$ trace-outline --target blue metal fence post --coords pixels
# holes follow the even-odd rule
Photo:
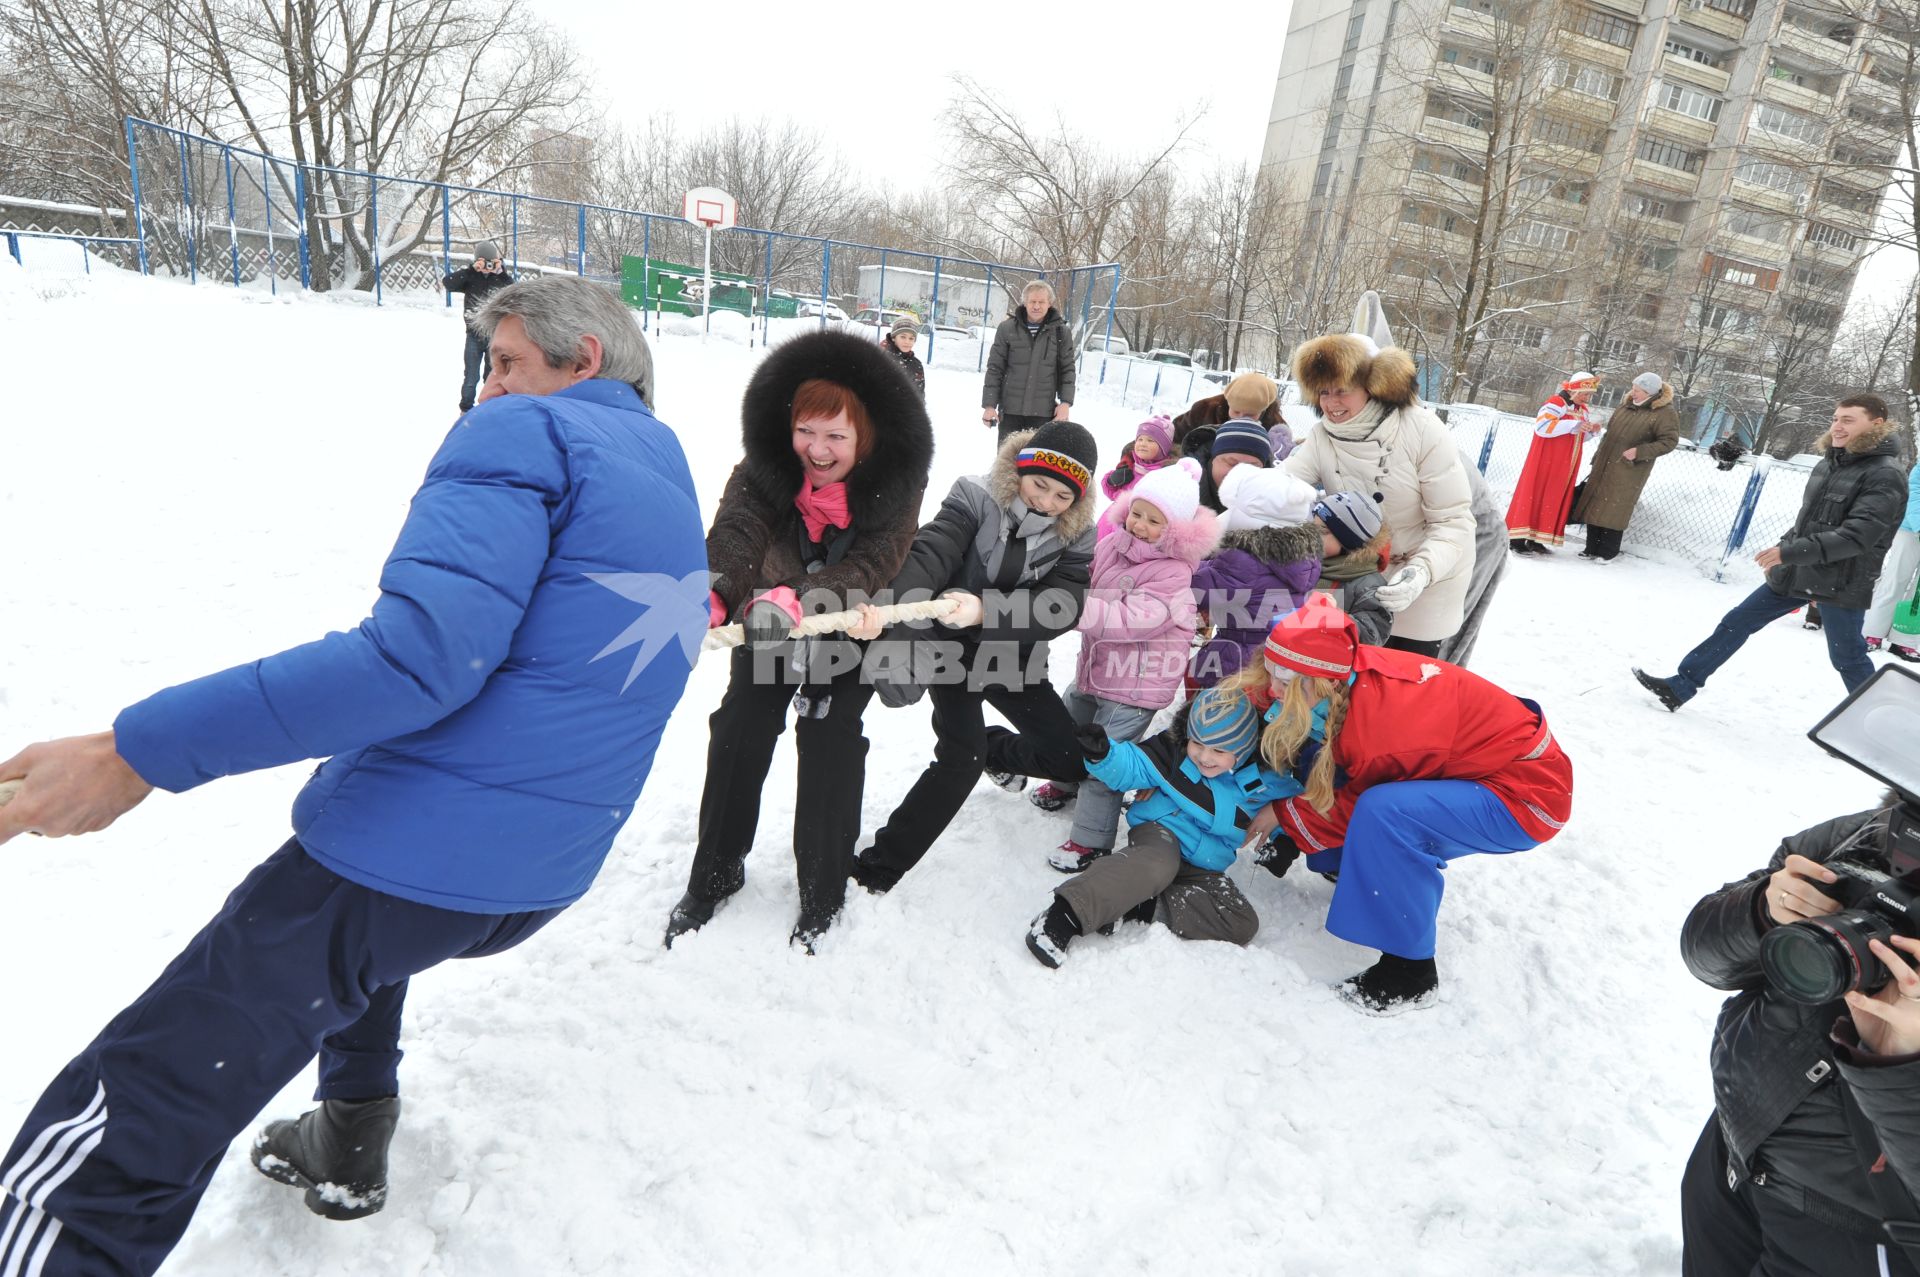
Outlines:
[[[230,146],[222,148],[229,219],[228,223],[230,246],[231,272],[234,286],[238,287],[240,283],[240,269],[237,242],[237,218],[233,185],[232,150]]]
[[[383,304],[383,266],[380,249],[380,238],[377,195],[378,179],[369,174],[370,244],[372,249],[375,281],[376,306]]]
[[[1490,416],[1487,431],[1478,457],[1477,466],[1480,473],[1484,476],[1487,472],[1495,441],[1499,419],[1498,414]]]
[[[583,279],[587,273],[586,241],[587,229],[586,208],[584,204],[578,204],[577,209],[577,272]]]
[[[23,264],[19,244],[19,236],[11,231],[7,231],[5,235],[9,254],[18,264]]]
[[[821,326],[824,330],[827,324],[826,307],[828,303],[831,262],[831,241],[822,241],[821,312],[820,316]]]
[[[143,275],[150,274],[150,268],[144,226],[144,219],[140,191],[139,169],[133,119],[129,117],[125,124],[137,236],[140,267]]]
[[[442,253],[443,277],[452,273],[450,247],[450,193],[448,185],[442,184]],[[443,288],[445,307],[452,308],[452,290]]]
[[[189,183],[188,152],[186,138],[183,133],[179,140],[184,218],[184,227],[191,283],[197,283],[197,256],[192,224],[193,209]]]
[[[271,178],[267,155],[261,154],[262,188],[267,236],[268,272],[270,283],[270,295],[277,296],[277,254],[271,195]]]
[[[1770,469],[1771,458],[1763,456],[1756,458],[1749,481],[1731,527],[1720,565],[1715,574],[1715,581],[1723,580],[1726,564],[1745,541]]]
[[[772,264],[774,233],[770,231],[765,234],[764,289],[765,304],[763,308],[762,327],[762,347],[770,346],[771,342],[772,295],[773,291]]]
[[[985,327],[992,329],[999,321],[994,319],[992,302],[993,272],[991,265],[987,265],[985,271],[985,288],[983,296],[983,319],[987,321]],[[977,352],[976,365],[976,372],[983,371],[987,345],[985,341],[979,343],[980,348]]]
[[[886,307],[885,290],[887,259],[887,251],[883,249],[881,253],[878,283],[875,302],[875,311],[883,311]]]
[[[931,313],[928,318],[929,326],[927,357],[926,364],[931,367],[934,355],[934,350],[937,339],[939,310],[939,296],[943,259],[937,256],[934,259],[933,285],[929,308]]]
[[[511,243],[512,249],[513,268],[516,272],[519,268],[518,233],[518,195],[510,195]]]
[[[311,257],[307,210],[307,193],[304,167],[295,165],[295,188],[298,223],[298,251],[301,286],[303,290],[311,290]]]
[[[643,330],[649,326],[648,316],[652,301],[650,242],[650,218],[643,215],[643,267],[642,290],[642,310]]]
[[[1113,285],[1111,290],[1107,311],[1106,340],[1104,344],[1110,348],[1118,292],[1121,282],[1121,268],[1117,264],[1113,268]]]

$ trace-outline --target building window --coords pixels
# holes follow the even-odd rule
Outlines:
[[[1663,82],[1656,86],[1656,104],[1669,110],[1705,121],[1717,122],[1725,102],[1699,89],[1684,84]]]
[[[1735,169],[1735,178],[1754,185],[1796,196],[1803,196],[1809,187],[1806,175],[1789,166],[1750,158],[1742,161]]]
[[[1790,236],[1790,226],[1787,220],[1778,216],[1744,208],[1735,207],[1729,210],[1722,225],[1725,231],[1775,243],[1785,243]]]
[[[1551,340],[1550,330],[1536,325],[1520,325],[1510,330],[1507,335],[1510,343],[1524,348],[1535,349],[1547,349]]]
[[[1347,92],[1353,76],[1354,66],[1350,63],[1341,65],[1337,73],[1333,88],[1334,95],[1341,96]]]
[[[1773,291],[1778,287],[1780,271],[1712,254],[1707,254],[1703,261],[1703,274],[1711,276],[1724,283]]]
[[[1556,62],[1549,70],[1547,80],[1549,84],[1612,102],[1617,101],[1624,86],[1624,79],[1619,75],[1591,65]]]
[[[1517,223],[1512,229],[1514,243],[1563,251],[1570,249],[1577,243],[1578,234],[1570,228],[1542,221],[1531,220]]]
[[[1603,153],[1605,144],[1604,130],[1553,118],[1547,118],[1536,122],[1533,135],[1537,141],[1594,154]]]
[[[1854,213],[1871,215],[1876,212],[1880,202],[1879,194],[1871,192],[1850,192],[1837,188],[1828,188],[1823,190],[1821,200],[1822,207],[1843,209]]]
[[[1733,306],[1716,303],[1707,303],[1696,308],[1698,326],[1704,329],[1731,334],[1751,333],[1756,327],[1757,316],[1753,313]]]
[[[1495,6],[1493,0],[1452,0],[1452,7],[1459,8],[1473,12],[1491,15],[1495,14]]]
[[[1584,205],[1591,197],[1591,184],[1585,181],[1570,180],[1547,174],[1537,174],[1524,178],[1515,188],[1522,196],[1557,199],[1570,203]]]
[[[1471,108],[1445,98],[1429,97],[1426,108],[1426,116],[1431,119],[1446,120],[1476,131],[1484,131],[1484,124],[1480,115]]]
[[[1848,251],[1854,251],[1860,242],[1857,236],[1838,227],[1820,223],[1814,223],[1808,227],[1807,238],[1808,242],[1837,248]]]
[[[1640,158],[1656,164],[1694,174],[1699,173],[1704,157],[1704,152],[1690,150],[1678,144],[1651,137],[1642,137],[1636,148],[1636,155]]]
[[[1687,7],[1695,10],[1706,9],[1730,15],[1744,20],[1748,18],[1752,11],[1752,0],[1688,0]]]
[[[1633,318],[1648,322],[1654,322],[1659,319],[1662,311],[1663,298],[1657,294],[1643,294],[1632,310]]]
[[[1488,55],[1470,50],[1448,46],[1441,49],[1440,60],[1444,63],[1490,75],[1494,74],[1496,67],[1494,59]]]
[[[1638,259],[1639,265],[1647,269],[1659,271],[1671,270],[1677,260],[1678,254],[1677,248],[1670,246],[1652,246],[1639,249]]]
[[[1767,75],[1769,79],[1788,83],[1824,94],[1831,93],[1833,86],[1828,79],[1812,72],[1803,71],[1774,61],[1769,64]]]
[[[1830,292],[1837,291],[1845,291],[1849,286],[1849,281],[1845,275],[1832,273],[1805,266],[1794,266],[1791,275],[1791,281],[1797,286]]]
[[[1768,103],[1761,103],[1756,106],[1753,121],[1754,127],[1775,136],[1801,142],[1817,142],[1823,134],[1821,121],[1789,111]]]
[[[1326,193],[1330,179],[1333,165],[1331,161],[1323,161],[1317,167],[1311,191],[1312,196],[1321,196]]]
[[[1638,30],[1638,25],[1623,17],[1612,13],[1590,8],[1583,8],[1577,12],[1571,25],[1573,31],[1615,46],[1629,48],[1634,44]]]
[[[1628,192],[1623,202],[1623,211],[1630,216],[1673,222],[1685,222],[1685,215],[1672,201],[1636,192]]]
[[[1619,364],[1636,364],[1640,362],[1641,352],[1640,343],[1630,338],[1616,338],[1605,340],[1600,346],[1601,361]]]
[[[1726,55],[1671,39],[1665,42],[1664,48],[1666,53],[1681,59],[1717,69],[1724,69],[1727,61]]]
[[[1482,181],[1482,174],[1477,168],[1453,156],[1421,149],[1415,153],[1412,162],[1413,171],[1433,173],[1443,177],[1478,186]]]
[[[1365,20],[1365,13],[1363,9],[1351,17],[1347,28],[1343,52],[1352,52],[1357,49],[1360,43]]]

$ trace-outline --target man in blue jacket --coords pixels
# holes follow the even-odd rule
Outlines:
[[[157,788],[179,793],[220,776],[326,757],[294,802],[293,838],[253,871],[188,948],[51,1083],[0,1163],[0,1272],[66,1277],[153,1273],[179,1240],[228,1143],[318,1053],[320,1106],[296,1121],[273,1122],[254,1143],[254,1164],[274,1179],[305,1188],[308,1208],[334,1219],[370,1215],[385,1203],[387,1146],[397,1114],[398,1027],[408,978],[447,959],[497,953],[527,938],[585,892],[634,805],[705,628],[705,551],[694,486],[678,439],[650,413],[651,358],[632,317],[611,293],[578,279],[551,276],[499,291],[476,319],[495,356],[480,405],[460,419],[434,456],[382,575],[379,600],[358,628],[162,691],[122,711],[109,732],[34,745],[0,766],[0,779],[23,782],[0,816],[0,844],[25,831],[54,836],[102,830]]]

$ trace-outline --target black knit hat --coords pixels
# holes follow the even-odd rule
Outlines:
[[[1055,420],[1043,424],[1020,449],[1016,458],[1016,471],[1021,474],[1040,474],[1066,482],[1074,488],[1077,497],[1084,496],[1091,485],[1093,472],[1099,458],[1098,448],[1090,432],[1084,427],[1072,422]]]

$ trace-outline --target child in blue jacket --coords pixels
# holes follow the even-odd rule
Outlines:
[[[1249,818],[1266,803],[1302,792],[1298,781],[1260,766],[1256,753],[1261,714],[1244,694],[1219,687],[1202,690],[1192,701],[1184,723],[1140,743],[1111,742],[1097,725],[1083,729],[1081,736],[1089,773],[1116,791],[1150,790],[1129,808],[1129,840],[1125,850],[1100,859],[1057,889],[1050,907],[1033,921],[1026,938],[1031,953],[1047,967],[1058,967],[1072,938],[1093,931],[1107,932],[1120,918],[1164,922],[1181,938],[1225,940],[1245,946],[1258,931],[1259,919],[1249,901],[1225,873],[1248,838]]]

